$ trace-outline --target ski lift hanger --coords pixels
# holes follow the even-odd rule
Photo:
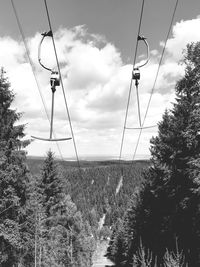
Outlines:
[[[132,79],[135,80],[135,84],[137,100],[138,115],[139,123],[139,127],[126,127],[126,129],[136,129],[134,130],[143,129],[147,129],[152,128],[158,126],[156,125],[155,125],[143,127],[141,120],[140,104],[139,95],[138,87],[140,78],[140,68],[144,66],[148,63],[149,59],[149,46],[147,40],[148,39],[143,36],[141,36],[139,35],[137,40],[139,41],[143,41],[145,43],[147,54],[146,60],[144,62],[140,64],[136,64],[133,69],[132,75]]]
[[[50,32],[45,32],[41,34],[42,36],[42,38],[39,44],[38,51],[38,60],[40,65],[45,69],[51,72],[50,83],[51,90],[52,94],[51,111],[50,128],[50,134],[49,138],[45,138],[33,136],[31,136],[32,138],[44,141],[64,141],[72,139],[71,137],[57,138],[52,138],[53,132],[53,128],[54,110],[54,100],[56,89],[56,87],[60,85],[60,77],[58,71],[56,71],[45,66],[41,61],[41,46],[45,37],[53,37],[52,31],[48,31]]]

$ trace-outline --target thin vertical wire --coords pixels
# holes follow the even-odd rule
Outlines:
[[[127,120],[129,108],[130,100],[132,89],[133,80],[131,76],[131,79],[129,89],[127,103],[125,117],[123,130],[121,142],[120,148],[119,161],[119,167],[121,164],[122,152],[123,148],[125,133]],[[136,59],[138,47],[138,37],[140,34],[141,27],[143,15],[144,8],[144,4],[145,0],[143,0],[142,3],[140,17],[139,23],[137,36],[136,43],[135,52],[133,62],[133,67],[132,71],[134,70],[134,66],[135,66]]]
[[[158,77],[160,70],[161,65],[163,60],[164,55],[167,43],[167,41],[168,41],[172,26],[176,12],[179,0],[176,0],[176,1],[173,12],[169,27],[165,41],[164,45],[159,62],[159,63],[156,74],[153,86],[151,92],[149,100],[147,106],[145,114],[143,121],[142,126],[140,130],[136,144],[135,150],[133,156],[133,160],[134,162],[135,158],[139,144],[143,129],[144,124],[148,113],[152,97],[155,90],[155,88]]]
[[[77,148],[74,134],[71,120],[68,106],[66,96],[63,82],[61,72],[60,66],[57,53],[54,37],[51,22],[50,17],[46,0],[44,0],[46,12],[47,13],[47,17],[49,26],[49,28],[52,32],[52,38],[54,50],[57,64],[58,70],[60,77],[61,84],[64,100],[67,113],[70,127],[71,132],[76,156],[78,166],[80,169],[80,163],[79,159],[78,152]]]

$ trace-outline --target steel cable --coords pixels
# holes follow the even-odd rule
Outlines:
[[[121,166],[122,153],[124,141],[126,126],[127,121],[128,113],[129,108],[130,100],[132,89],[133,80],[131,76],[131,80],[129,88],[127,103],[125,115],[124,125],[123,130],[121,142],[120,148],[119,161],[119,166]],[[135,52],[133,62],[133,71],[135,65],[137,53],[138,47],[138,37],[140,34],[141,27],[143,15],[144,8],[144,4],[145,0],[143,0],[142,3],[139,22],[138,28],[138,32],[136,42]],[[121,167],[122,176],[123,175],[123,171]]]
[[[164,45],[162,51],[158,66],[155,78],[152,89],[150,95],[149,99],[145,113],[144,118],[142,124],[142,126],[139,133],[134,152],[132,161],[136,160],[135,159],[135,158],[139,144],[143,128],[145,122],[149,109],[152,97],[155,90],[155,88],[158,77],[160,70],[160,69],[163,59],[166,48],[167,42],[168,41],[172,26],[176,12],[179,0],[176,0],[176,1],[173,12],[171,19],[170,24],[166,37]]]
[[[49,28],[52,32],[52,40],[55,54],[58,70],[60,77],[61,86],[63,94],[65,105],[68,117],[73,142],[76,156],[78,166],[80,169],[80,163],[77,148],[74,134],[71,120],[69,110],[66,96],[64,86],[62,77],[61,72],[60,64],[59,63],[57,51],[55,43],[54,34],[53,36],[53,31],[50,18],[47,2],[48,1],[44,0],[45,7],[48,21],[49,27]]]

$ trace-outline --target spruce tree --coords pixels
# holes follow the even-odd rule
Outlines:
[[[50,211],[51,207],[59,203],[62,197],[63,191],[64,186],[62,178],[62,174],[61,170],[57,164],[56,163],[54,157],[53,152],[49,151],[43,165],[41,175],[41,187],[43,195],[43,199],[46,211],[47,216],[50,216]]]
[[[5,76],[5,72],[2,67],[0,74],[0,235],[1,233],[0,242],[0,266],[5,267],[13,266],[23,261],[27,253],[27,245],[29,241],[29,236],[26,230],[26,188],[28,180],[28,170],[25,161],[25,151],[22,149],[30,142],[21,140],[24,136],[24,129],[25,125],[16,125],[22,115],[11,108],[11,105],[14,99],[14,95],[11,89],[8,80]]]
[[[200,70],[198,61],[200,53],[200,43],[193,43],[187,46],[183,62],[185,65],[185,76],[176,83],[176,102],[172,110],[165,113],[162,121],[159,125],[159,135],[151,140],[151,150],[153,166],[147,175],[147,179],[151,181],[145,198],[147,197],[145,207],[148,211],[148,216],[144,215],[144,219],[148,218],[144,238],[147,242],[147,246],[155,252],[161,259],[166,248],[175,250],[176,237],[178,241],[179,246],[184,252],[187,260],[191,266],[198,266],[198,250],[200,247],[199,231],[196,223],[198,212],[198,205],[199,199],[198,195],[194,193],[196,188],[195,177],[191,175],[191,163],[200,157],[200,141],[199,137],[200,121],[199,105],[200,95],[199,87],[200,75]],[[156,241],[154,241],[156,235]]]
[[[57,266],[61,267],[68,266],[74,267],[83,266],[87,267],[91,266],[91,259],[94,242],[89,224],[83,220],[81,213],[77,209],[76,205],[71,199],[70,195],[65,193],[64,178],[63,173],[60,168],[56,163],[53,153],[49,151],[45,160],[42,168],[39,187],[42,193],[42,203],[45,214],[45,218],[44,222],[46,235],[45,238],[45,243],[42,250],[42,262],[43,266]]]
[[[28,198],[27,205],[27,223],[29,227],[28,231],[31,237],[30,248],[29,258],[29,262],[33,263],[34,261],[34,266],[42,266],[42,254],[47,240],[46,237],[47,233],[47,229],[45,224],[46,220],[46,214],[45,209],[43,203],[43,190],[41,190],[40,185],[40,178],[37,176],[32,176],[30,181],[28,185],[28,189],[27,198]]]
[[[165,112],[162,120],[158,126],[158,135],[151,139],[151,166],[145,175],[145,181],[138,197],[137,206],[132,208],[132,215],[128,220],[126,232],[128,239],[123,245],[126,249],[126,262],[124,266],[128,266],[133,264],[133,255],[136,254],[141,240],[143,245],[146,249],[150,249],[157,260],[158,264],[163,264],[163,258],[166,251],[176,251],[176,240],[180,249],[185,255],[186,262],[193,267],[199,266],[200,262],[199,251],[200,251],[199,198],[199,184],[200,134],[200,63],[200,43],[192,43],[187,46],[184,55],[183,64],[185,64],[185,75],[177,83],[175,88],[176,94],[176,100],[172,109]]]

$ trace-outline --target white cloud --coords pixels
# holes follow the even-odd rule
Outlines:
[[[119,151],[129,88],[131,76],[132,66],[123,64],[120,53],[114,45],[108,42],[102,36],[88,33],[84,26],[78,26],[72,29],[66,29],[60,28],[55,34],[55,38],[67,100],[78,148],[80,154],[113,154],[117,155]],[[45,137],[49,137],[49,123],[30,67],[26,60],[25,50],[22,43],[18,42],[10,37],[2,37],[0,41],[0,61],[7,71],[16,96],[14,106],[25,113],[21,122],[28,122],[26,133],[30,136],[32,134]],[[174,87],[176,80],[180,78],[184,72],[183,66],[178,64],[183,50],[188,42],[200,40],[200,34],[197,30],[200,25],[200,17],[192,20],[178,22],[174,27],[172,35],[167,44],[165,58],[159,74],[145,126],[154,125],[160,119],[165,108],[169,107],[174,97]],[[152,49],[150,62],[141,70],[141,78],[139,86],[141,113],[143,119],[154,82],[160,56],[157,50]],[[40,88],[46,104],[48,115],[50,117],[51,95],[49,82],[50,73],[42,68],[37,61],[37,51],[41,36],[38,32],[32,37],[27,38],[31,57],[34,63],[36,73]],[[61,88],[59,87],[56,92],[54,129],[57,137],[70,136],[70,129]],[[49,67],[55,67],[56,65],[51,39],[45,38],[41,54],[43,63]],[[135,89],[133,84],[127,126],[136,127],[138,123],[137,107]],[[57,145],[36,141],[28,149],[30,154],[44,155],[50,146],[57,152]],[[126,132],[124,154],[132,154],[138,132],[130,130]],[[156,133],[156,129],[149,129],[144,131],[138,153],[141,154],[148,153],[148,143],[151,136]],[[74,155],[73,143],[69,141],[61,145],[63,156]]]
[[[173,58],[173,59],[177,61],[181,59],[183,49],[185,49],[187,44],[192,42],[196,42],[200,40],[200,33],[198,29],[199,29],[200,21],[200,17],[197,17],[197,18],[185,21],[183,21],[177,22],[173,28],[173,37],[168,41],[167,45],[167,49],[168,53],[170,53]]]
[[[8,70],[9,71],[11,67],[14,68],[18,66],[20,64],[24,62],[24,51],[23,46],[16,41],[14,40],[10,37],[0,37],[0,61],[2,66],[6,65]]]

